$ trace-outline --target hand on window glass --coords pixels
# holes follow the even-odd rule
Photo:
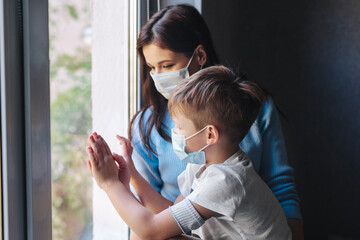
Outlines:
[[[87,148],[87,152],[90,159],[88,162],[90,171],[92,175],[95,179],[100,188],[105,189],[111,187],[112,184],[119,181],[123,183],[126,188],[129,189],[130,173],[126,161],[120,156],[114,153],[111,153],[110,149],[104,139],[99,135],[94,133],[88,137],[89,146]]]

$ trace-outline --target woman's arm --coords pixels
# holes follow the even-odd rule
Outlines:
[[[276,197],[279,201],[289,221],[289,226],[293,233],[293,239],[303,239],[301,217],[299,199],[295,186],[295,181],[293,175],[293,170],[288,164],[285,144],[280,121],[277,111],[272,99],[269,99],[264,105],[261,110],[259,116],[260,131],[262,144],[262,154],[259,172],[259,174],[273,192]]]
[[[140,132],[141,130],[139,124],[139,119],[141,116],[145,118],[143,122],[142,131],[147,131],[146,120],[151,116],[151,110],[147,109],[144,114],[138,114],[136,118],[133,123],[132,136],[132,146],[134,150],[132,155],[132,159],[137,170],[141,175],[152,187],[155,191],[160,192],[163,186],[163,183],[159,169],[159,160],[157,155],[149,150],[142,141]],[[150,138],[152,143],[155,142],[151,134]],[[152,148],[156,151],[156,147]]]
[[[295,240],[302,240],[304,239],[303,228],[302,221],[301,221],[298,219],[288,219],[288,223],[290,230],[291,228],[292,234],[292,239]]]

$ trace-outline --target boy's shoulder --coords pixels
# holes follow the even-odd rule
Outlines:
[[[238,151],[238,152],[228,159],[223,163],[219,164],[214,164],[210,166],[209,165],[208,171],[211,172],[211,171],[218,172],[222,172],[225,174],[234,175],[232,174],[238,175],[239,173],[248,171],[254,168],[247,154],[241,150]]]

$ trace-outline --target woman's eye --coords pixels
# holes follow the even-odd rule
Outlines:
[[[175,64],[171,64],[169,65],[164,65],[163,68],[170,68]]]

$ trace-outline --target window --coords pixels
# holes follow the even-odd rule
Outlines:
[[[57,134],[68,134],[73,128],[72,118],[63,118],[57,114],[61,111],[68,111],[71,107],[79,113],[90,105],[79,100],[69,102],[71,106],[65,107],[57,101],[59,96],[69,101],[63,93],[71,88],[72,94],[84,94],[86,100],[90,85],[87,81],[90,67],[92,71],[91,76],[92,129],[100,133],[108,142],[113,151],[119,152],[115,134],[126,136],[130,117],[140,108],[140,94],[135,46],[138,31],[146,19],[146,1],[91,0],[75,1],[77,5],[71,4],[71,0],[63,1],[30,0],[2,0],[0,4],[0,54],[1,158],[2,210],[1,214],[3,239],[30,239],[43,240],[67,238],[52,228],[53,224],[64,224],[68,219],[59,221],[52,219],[51,174],[56,181],[62,177],[58,174],[63,166],[58,160],[75,149],[61,149],[56,141],[51,153],[50,127],[50,103],[59,122],[64,121],[69,128],[56,132],[52,132],[52,137],[58,138]],[[87,212],[89,218],[93,215],[92,234],[87,235],[90,222],[76,223],[81,231],[74,230],[78,239],[128,239],[128,229],[117,214],[107,197],[95,184],[90,182],[93,187],[92,201],[93,213]],[[49,51],[57,51],[51,47],[56,40],[49,31],[49,24],[58,24],[57,19],[53,19],[51,14],[62,9],[54,7],[50,4],[63,4],[66,14],[75,19],[81,17],[79,12],[87,10],[81,6],[90,2],[87,13],[92,14],[92,23],[82,27],[83,46],[75,50],[76,56],[72,53],[58,54],[55,61],[51,58],[51,69],[49,63]],[[63,88],[58,86],[55,93],[49,91],[50,77],[57,77],[69,73],[72,80]],[[86,171],[85,150],[79,149],[73,157],[84,161],[83,166]],[[71,61],[76,63],[78,67],[67,73],[63,70],[70,67]],[[92,55],[87,49],[90,38],[92,46]],[[85,183],[73,186],[79,190],[87,184]],[[162,1],[161,6],[172,3],[171,1]],[[80,126],[86,132],[88,128],[85,124]],[[160,1],[148,1],[159,6]],[[53,191],[59,191],[59,187],[53,185]],[[51,127],[57,127],[54,122]],[[81,116],[89,117],[86,113]],[[70,181],[65,184],[74,184]]]

